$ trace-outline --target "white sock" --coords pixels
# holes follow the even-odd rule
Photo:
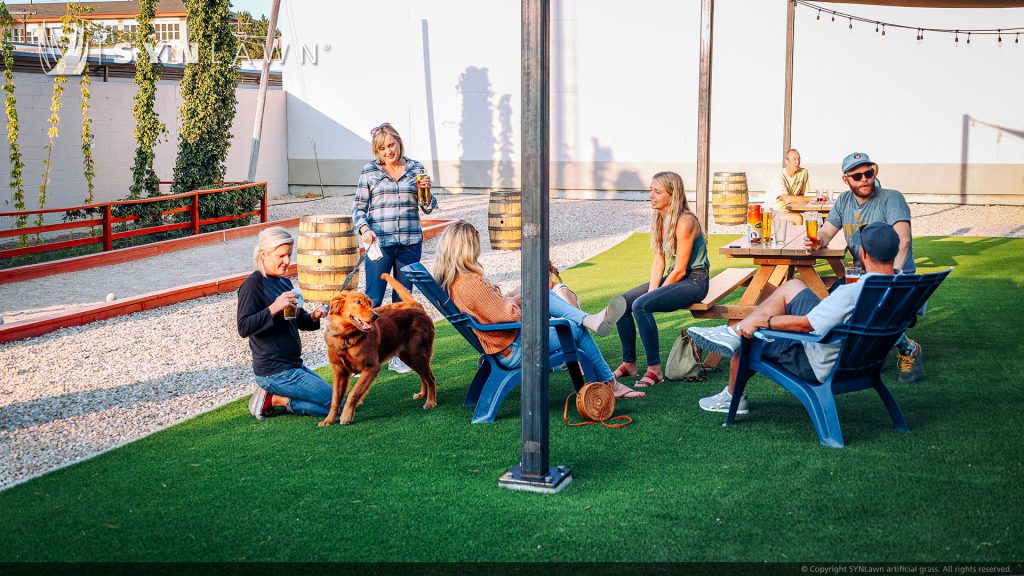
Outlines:
[[[607,311],[606,309],[598,313],[594,314],[587,314],[582,322],[583,326],[595,332],[603,321],[604,321]]]

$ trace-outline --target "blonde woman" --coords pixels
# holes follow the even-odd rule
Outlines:
[[[627,313],[616,323],[623,352],[623,362],[615,371],[615,377],[634,376],[638,374],[637,364],[636,333],[638,328],[647,359],[647,367],[643,377],[635,383],[637,387],[647,387],[664,381],[661,367],[659,334],[653,313],[658,312],[671,312],[686,308],[706,297],[709,287],[709,267],[706,238],[695,215],[689,211],[681,176],[673,172],[660,172],[653,177],[650,186],[650,201],[652,209],[651,246],[654,253],[648,282],[631,289],[623,295],[627,303]]]
[[[459,309],[482,323],[518,322],[522,320],[521,296],[504,296],[499,289],[485,279],[483,269],[479,262],[480,250],[479,232],[468,222],[456,221],[449,226],[440,238],[433,266],[433,275]],[[635,398],[644,396],[643,392],[632,390],[617,381],[586,328],[598,332],[607,326],[608,331],[625,309],[625,301],[620,296],[614,297],[606,309],[597,314],[588,314],[568,303],[549,290],[549,309],[551,316],[569,319],[585,377],[590,382],[609,382],[617,398]],[[510,370],[520,368],[522,361],[521,330],[476,332],[486,353],[499,355],[498,363]],[[552,353],[558,349],[559,342],[553,328],[549,328],[549,341]]]
[[[332,386],[315,373],[302,364],[299,330],[314,331],[319,329],[324,310],[321,306],[309,314],[299,306],[293,319],[286,319],[283,312],[286,307],[298,305],[298,298],[287,275],[295,239],[282,227],[270,227],[260,232],[254,252],[254,271],[238,289],[237,328],[240,336],[248,339],[252,353],[255,381],[259,389],[249,400],[249,410],[255,418],[261,419],[275,412],[277,406],[294,413],[323,417],[329,412],[332,396]]]
[[[419,218],[419,203],[417,191],[417,172],[425,169],[422,164],[405,156],[404,144],[400,135],[390,124],[384,123],[371,130],[371,148],[375,159],[364,166],[358,179],[353,207],[353,225],[366,246],[378,241],[383,256],[377,260],[367,259],[365,264],[366,292],[375,307],[382,305],[387,285],[381,278],[382,273],[390,274],[410,290],[412,283],[401,270],[404,266],[420,261],[422,253],[422,230]],[[390,370],[402,373],[411,371],[396,355],[389,363]],[[437,198],[431,195],[430,205],[422,209],[428,213],[437,207]],[[430,177],[423,174],[419,183],[428,189],[431,185]],[[401,298],[393,292],[392,300],[397,303]]]

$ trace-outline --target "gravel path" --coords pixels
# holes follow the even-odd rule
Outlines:
[[[234,294],[222,294],[0,345],[0,488],[105,451],[249,394],[253,386],[248,344],[237,336],[234,322],[236,301]],[[123,264],[0,286],[0,314],[10,321],[102,301],[111,291],[120,298],[250,270],[253,237]],[[616,245],[632,232],[646,230],[649,208],[645,202],[553,200],[551,204],[551,255],[560,268],[577,263]],[[913,205],[915,235],[1024,236],[1024,208]],[[487,225],[487,196],[441,195],[437,218],[464,218],[483,230]],[[288,203],[294,199],[279,199],[271,207],[272,220],[312,213],[349,213],[352,197],[332,197],[312,202]],[[485,245],[482,261],[490,277],[506,288],[519,285],[519,252],[495,252]],[[320,365],[327,358],[321,333],[304,333],[303,346],[307,365]],[[711,233],[742,233],[742,227],[711,226]],[[426,243],[423,261],[430,265],[437,240]]]

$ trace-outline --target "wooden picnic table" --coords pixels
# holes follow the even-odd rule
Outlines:
[[[794,212],[803,212],[816,211],[821,213],[823,220],[834,207],[835,202],[833,201],[819,202],[813,199],[811,202],[803,203],[796,203],[787,205],[787,209]]]
[[[827,246],[810,253],[804,247],[806,233],[803,227],[789,225],[786,242],[764,246],[759,243],[751,244],[747,236],[742,236],[720,248],[719,252],[728,258],[737,259],[749,259],[756,267],[751,275],[748,268],[729,268],[712,279],[713,291],[703,302],[689,308],[695,319],[718,318],[727,319],[729,324],[737,323],[749,314],[778,287],[792,276],[799,276],[809,288],[822,298],[828,296],[828,288],[845,277],[844,259],[847,247],[845,235],[837,233]],[[745,284],[748,278],[749,282],[737,304],[722,305],[717,303],[731,292]],[[835,275],[819,276],[814,267],[819,258],[827,261]],[[716,366],[721,357],[713,353],[707,360],[708,365]]]

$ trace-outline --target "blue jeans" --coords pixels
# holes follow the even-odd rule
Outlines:
[[[422,253],[422,242],[412,245],[394,245],[380,248],[384,256],[377,260],[365,259],[365,272],[366,278],[365,285],[366,293],[372,301],[374,307],[381,306],[387,286],[386,282],[380,278],[381,274],[386,273],[390,274],[406,288],[412,289],[412,283],[400,269],[405,266],[420,261]],[[400,296],[392,292],[392,302],[401,302]]]
[[[660,344],[657,326],[653,312],[671,312],[687,308],[691,305],[702,300],[707,295],[709,288],[708,271],[702,267],[692,270],[679,282],[648,292],[649,284],[645,283],[630,290],[623,295],[627,304],[626,312],[617,323],[617,329],[621,344],[624,362],[633,363],[637,362],[636,331],[639,327],[640,337],[644,347],[648,365],[660,365]]]
[[[581,323],[586,314],[563,300],[552,292],[549,292],[549,316],[563,318],[570,320],[572,333],[580,359],[581,366],[588,382],[603,382],[610,381],[613,377],[612,371],[604,359],[589,332]],[[518,369],[522,363],[522,331],[520,330],[515,340],[508,348],[511,352],[510,356],[497,358],[497,362],[503,367],[510,370]],[[558,337],[554,327],[549,327],[549,354],[559,351],[560,347]]]
[[[261,388],[274,395],[290,398],[290,410],[297,414],[323,417],[328,414],[332,399],[332,385],[311,370],[306,367],[301,367],[287,370],[268,376],[255,375],[255,382]]]

